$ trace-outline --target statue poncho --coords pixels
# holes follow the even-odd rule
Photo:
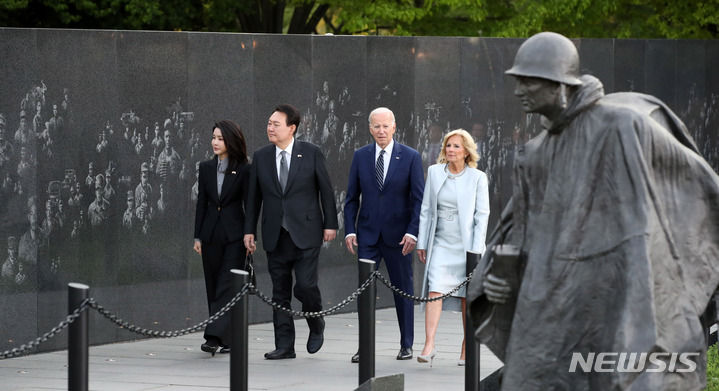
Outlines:
[[[622,93],[605,95],[598,79],[585,75],[561,116],[530,141],[516,157],[512,216],[504,216],[502,228],[490,240],[493,245],[512,227],[507,242],[517,245],[521,252],[520,285],[515,302],[508,306],[489,303],[482,291],[482,278],[491,268],[491,256],[483,257],[467,292],[477,338],[505,362],[502,391],[589,390],[701,390],[705,382],[706,343],[700,316],[705,310],[719,281],[719,178],[697,151],[683,123],[659,100],[644,94]],[[585,359],[592,353],[692,353],[698,368],[690,373],[665,370],[659,373],[582,370],[569,371],[573,353],[580,353]],[[672,369],[688,369],[677,361]],[[672,355],[660,356],[668,365]],[[646,361],[645,368],[657,368]],[[606,364],[603,369],[618,368]]]

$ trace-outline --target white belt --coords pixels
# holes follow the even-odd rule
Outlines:
[[[437,210],[437,216],[440,218],[450,221],[454,220],[454,216],[458,214],[458,210],[456,209],[444,209],[440,210]]]

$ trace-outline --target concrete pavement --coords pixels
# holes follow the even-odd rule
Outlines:
[[[165,339],[150,339],[91,347],[89,354],[89,389],[95,391],[132,391],[151,390],[174,391],[216,391],[229,389],[229,354],[218,354],[214,357],[199,350],[203,340],[201,332],[181,337]],[[249,326],[249,389],[278,391],[293,390],[353,390],[358,387],[358,365],[350,362],[351,357],[358,349],[358,321],[356,313],[326,316],[325,344],[317,354],[309,355],[305,348],[308,331],[305,319],[296,319],[297,338],[296,343],[297,358],[285,360],[264,360],[263,354],[274,349],[272,323]],[[416,357],[421,351],[424,339],[424,317],[416,306],[414,357],[411,361],[399,361],[395,359],[399,346],[399,333],[393,308],[378,310],[376,314],[376,377],[404,373],[405,390],[419,391],[464,390],[464,367],[457,366],[462,338],[461,313],[443,311],[436,339],[437,354],[433,367],[416,362]],[[34,391],[67,390],[67,350],[0,360],[0,391]],[[485,378],[503,364],[482,345],[480,377]],[[54,338],[67,338],[67,332],[63,331]],[[108,322],[107,327],[114,327]]]

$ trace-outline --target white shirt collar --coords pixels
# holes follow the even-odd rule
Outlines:
[[[291,141],[288,146],[284,149],[284,151],[286,151],[288,155],[287,157],[288,159],[292,156],[292,152],[295,140],[294,141],[294,137],[292,137]],[[280,159],[280,153],[283,151],[278,147],[276,145],[276,149],[275,151],[276,155],[276,159]]]
[[[390,142],[384,149],[386,153],[386,156],[391,156],[392,154],[394,144],[394,140],[392,138]],[[379,156],[381,149],[378,144],[375,143],[376,146],[375,151],[375,161]]]

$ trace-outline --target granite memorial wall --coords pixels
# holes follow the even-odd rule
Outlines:
[[[67,316],[67,283],[76,281],[90,286],[90,296],[125,321],[154,330],[178,330],[208,318],[200,258],[192,249],[197,163],[211,157],[210,139],[214,120],[229,118],[241,124],[251,152],[267,143],[265,124],[277,103],[295,104],[304,116],[296,137],[319,144],[326,155],[340,216],[353,149],[371,142],[366,116],[374,107],[385,106],[396,112],[397,140],[418,149],[426,166],[436,159],[443,133],[464,127],[476,137],[482,158],[479,166],[490,176],[491,226],[511,195],[511,169],[515,150],[538,131],[538,117],[524,115],[513,93],[514,81],[502,73],[510,67],[521,39],[471,38],[261,35],[207,33],[0,29],[0,246],[7,249],[0,254],[0,351],[17,347],[50,330]],[[607,92],[634,91],[655,95],[669,104],[686,123],[706,158],[716,169],[719,162],[717,109],[719,42],[710,41],[578,39],[583,72],[598,76]],[[356,259],[344,248],[342,226],[338,238],[324,246],[320,260],[320,282],[326,309],[350,296],[357,280]],[[91,344],[139,338],[91,311]],[[271,321],[271,309],[255,298],[250,298],[251,322]],[[259,290],[272,293],[263,251],[256,258]],[[66,333],[40,345],[39,351],[66,348]],[[392,306],[391,292],[382,286],[378,287],[379,307]],[[418,293],[424,265],[415,260],[415,284]],[[354,303],[341,311],[356,311]]]

